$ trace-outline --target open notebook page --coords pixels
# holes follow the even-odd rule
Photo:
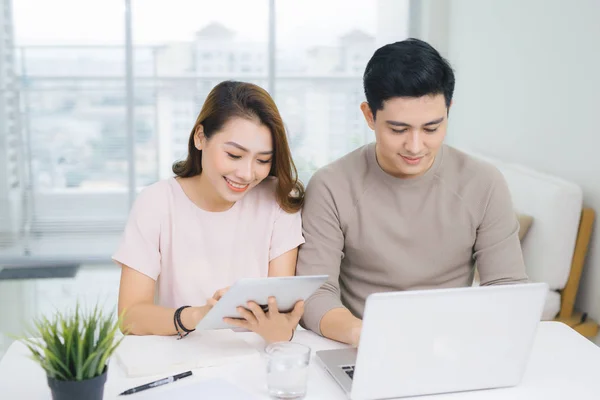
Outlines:
[[[239,337],[232,330],[214,330],[212,331],[196,331],[191,333],[183,339],[177,340],[177,336],[129,336],[125,338],[115,352],[115,356],[128,377],[134,377],[151,375],[175,373],[196,368],[216,366],[238,362],[249,357],[259,357],[260,353],[256,349]]]

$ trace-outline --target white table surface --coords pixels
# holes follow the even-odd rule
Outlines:
[[[564,324],[555,322],[542,322],[539,327],[529,363],[522,382],[518,387],[418,397],[419,400],[474,399],[546,399],[600,399],[600,348],[595,345]],[[14,342],[0,361],[0,399],[7,400],[17,399],[46,400],[51,398],[44,371],[28,357],[27,349],[20,342]],[[250,394],[249,399],[267,399],[265,358],[261,357],[245,363],[193,370],[194,376],[172,384],[146,391],[156,393],[163,391],[165,400],[169,398],[169,388],[215,377],[223,378],[235,384]],[[309,374],[307,399],[346,399],[343,392],[314,358],[314,351],[325,349],[340,348],[345,346],[320,337],[309,331],[298,331],[294,341],[309,345],[313,352]],[[117,362],[111,361],[103,399],[116,399],[135,400],[139,395],[116,397],[121,391],[161,377],[126,378]],[[262,353],[264,348],[263,340],[252,333],[236,333]]]

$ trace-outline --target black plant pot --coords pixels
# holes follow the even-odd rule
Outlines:
[[[53,400],[78,400],[82,399],[89,400],[103,400],[104,388],[107,377],[107,368],[105,368],[104,373],[94,378],[81,381],[66,381],[58,380],[47,376],[48,384],[51,390]]]

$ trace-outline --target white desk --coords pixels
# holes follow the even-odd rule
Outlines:
[[[521,385],[513,388],[457,393],[447,395],[427,396],[419,397],[419,400],[474,399],[542,399],[546,400],[557,399],[600,399],[600,348],[589,341],[564,324],[553,322],[542,322],[537,335],[529,364]],[[47,400],[51,398],[44,371],[28,358],[27,349],[20,343],[14,342],[0,363],[0,398],[4,400],[20,399],[37,400]],[[194,370],[194,377],[150,391],[163,390],[167,400],[169,386],[179,384],[188,384],[194,380],[200,380],[212,377],[222,377],[236,384],[251,394],[255,399],[268,399],[266,384],[265,359],[242,364]],[[313,357],[310,368],[307,400],[317,399],[332,400],[345,398],[343,392]],[[117,363],[113,362],[109,367],[109,375],[105,389],[105,399],[135,399],[138,395],[116,397],[121,391],[155,379],[153,378],[126,378]],[[309,345],[314,351],[318,350],[345,347],[340,344],[320,337],[308,331],[299,331],[294,340]],[[247,341],[262,351],[264,346],[262,340],[252,333],[238,333]]]

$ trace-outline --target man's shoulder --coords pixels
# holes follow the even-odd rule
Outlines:
[[[368,174],[369,153],[372,149],[369,144],[361,147],[322,167],[315,172],[308,183],[306,190],[305,205],[305,209],[311,209],[312,204],[329,203],[331,207],[335,208],[340,215],[349,215],[362,196],[369,181]]]
[[[495,165],[488,161],[451,146],[445,145],[443,156],[443,167],[440,172],[440,178],[444,181],[453,185],[458,189],[466,187],[470,187],[486,192],[499,180],[504,179],[503,175]]]
[[[444,190],[451,193],[465,206],[474,217],[478,225],[487,211],[489,203],[495,193],[500,196],[508,190],[504,176],[500,170],[490,161],[475,155],[446,145],[444,151],[443,165],[439,172],[439,182]]]

